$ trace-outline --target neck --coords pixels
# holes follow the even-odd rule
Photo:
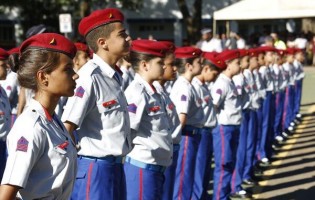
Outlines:
[[[192,74],[185,72],[187,73],[182,74],[183,77],[190,82],[191,82],[194,76]]]
[[[222,72],[224,74],[231,79],[232,79],[233,75],[234,76],[229,70],[226,70]]]
[[[204,76],[201,74],[196,76],[203,84],[205,81]]]
[[[102,52],[96,54],[101,57],[103,61],[107,63],[110,67],[114,68],[115,67],[117,63],[120,58],[115,56],[113,56],[108,53],[100,53]]]
[[[34,99],[38,101],[48,112],[51,116],[52,116],[60,98],[48,93],[45,91],[39,91],[41,92],[36,92]]]
[[[161,79],[157,81],[159,82],[161,86],[165,86],[164,85],[166,82],[166,80],[164,80]]]

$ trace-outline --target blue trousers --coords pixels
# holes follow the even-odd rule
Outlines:
[[[285,95],[285,91],[280,91],[276,94],[275,109],[275,116],[274,131],[274,136],[273,138],[277,137],[275,136],[280,136],[283,131],[282,127],[282,119],[284,108]]]
[[[164,173],[141,168],[131,164],[127,162],[125,162],[124,167],[126,176],[127,200],[158,200],[162,199],[163,186],[164,180]]]
[[[273,130],[272,128],[274,120],[274,96],[270,91],[266,91],[266,98],[263,103],[262,114],[262,128],[260,142],[258,155],[260,159],[267,158],[271,155],[268,155],[271,150],[271,142],[270,144],[271,138],[271,133],[273,136]]]
[[[187,132],[185,132],[185,128],[183,128],[181,141],[179,153],[177,163],[174,188],[173,195],[173,199],[182,199],[182,200],[186,199],[190,199],[192,194],[193,189],[194,179],[195,165],[199,142],[200,140],[200,134],[197,133],[192,135],[193,134],[187,134]]]
[[[256,152],[257,131],[258,130],[257,123],[257,111],[251,110],[250,109],[249,114],[248,130],[246,146],[246,151],[245,164],[243,174],[243,179],[241,180],[247,180],[252,178],[253,174],[253,168],[255,164],[255,160],[254,160]]]
[[[294,91],[294,87],[295,86],[291,85],[287,87],[286,92],[284,108],[283,121],[284,125],[284,129],[287,129],[290,125],[290,124],[295,117],[294,114],[294,97],[295,93]]]
[[[178,157],[179,151],[179,149],[175,150],[175,146],[174,145],[173,160],[171,166],[167,167],[165,173],[164,172],[165,177],[165,181],[163,187],[163,195],[162,199],[165,200],[171,200],[173,197],[174,184],[175,180],[175,175],[177,164]],[[178,147],[179,148],[179,144]]]
[[[1,140],[0,141],[0,182],[1,182],[5,168],[6,164],[7,157],[7,153],[6,142]]]
[[[197,152],[195,169],[193,190],[191,199],[196,200],[207,199],[207,190],[209,185],[211,169],[211,161],[213,152],[212,129],[213,128],[209,128],[203,127],[205,128],[200,129],[199,134],[200,132],[201,137]]]
[[[92,159],[88,159],[80,157],[77,159],[78,163],[78,168],[77,175],[71,199],[76,200],[84,200],[88,199],[93,200],[102,200],[100,199],[109,200],[126,200],[126,188],[125,175],[123,167],[123,164],[119,163],[111,162],[104,160]]]
[[[263,108],[262,104],[259,109],[258,109],[256,113],[257,115],[257,132],[255,154],[256,155],[255,158],[254,162],[256,163],[257,161],[263,159],[260,156],[260,145],[262,130],[262,121],[263,117],[262,112]],[[263,99],[262,103],[264,101]]]
[[[214,175],[213,182],[214,180],[213,195],[213,200],[225,200],[229,199],[229,195],[231,191],[231,182],[232,176],[235,166],[237,148],[239,139],[240,127],[239,125],[218,125],[213,131],[213,143],[215,166],[214,171]]]
[[[296,81],[295,90],[295,96],[294,111],[294,116],[295,118],[296,114],[298,114],[300,110],[301,99],[302,95],[303,79],[299,80]]]
[[[243,180],[243,174],[245,165],[246,157],[247,151],[246,153],[247,143],[247,139],[249,132],[249,126],[250,114],[249,110],[243,110],[242,113],[242,119],[240,128],[239,141],[236,157],[236,163],[232,178],[231,185],[231,192],[233,193],[241,191],[243,189],[241,185]]]

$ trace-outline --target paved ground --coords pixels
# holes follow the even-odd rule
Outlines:
[[[311,200],[315,199],[315,67],[305,67],[306,77],[304,80],[301,112],[305,114],[302,122],[296,129],[294,136],[286,142],[273,158],[272,166],[265,171],[261,181],[259,182],[259,186],[255,187],[253,191],[255,199],[264,200]]]

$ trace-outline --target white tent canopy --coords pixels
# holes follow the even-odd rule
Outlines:
[[[214,12],[214,20],[243,20],[266,19],[277,19],[294,18],[315,17],[315,0],[243,0],[239,2],[227,7],[220,10]]]

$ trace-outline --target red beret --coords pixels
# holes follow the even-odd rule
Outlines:
[[[221,60],[217,59],[218,53],[214,52],[204,52],[202,56],[208,61],[210,62],[218,68],[222,70],[225,70],[226,68],[226,63]]]
[[[87,45],[86,44],[77,42],[78,43],[74,43],[75,47],[76,47],[77,51],[83,51],[88,53],[89,51],[88,52],[89,49]]]
[[[248,50],[249,52],[249,56],[252,57],[258,57],[258,54],[262,51],[260,51],[256,49],[252,49],[254,48]]]
[[[269,46],[262,46],[258,48],[259,50],[265,52],[263,53],[268,52],[275,52],[278,50],[276,48]]]
[[[293,55],[296,53],[296,49],[294,48],[287,48],[286,50],[286,54]]]
[[[191,47],[185,46],[187,47],[180,47],[176,48],[176,49],[174,53],[175,53],[175,57],[178,58],[185,58],[187,59],[192,58],[196,58],[201,56],[202,55],[202,51],[201,50],[197,48]]]
[[[295,48],[295,53],[299,53],[304,51],[303,50],[299,48]]]
[[[287,54],[286,50],[281,49],[277,49],[277,51],[278,55],[282,56],[286,54]]]
[[[167,41],[159,41],[165,44],[168,48],[169,53],[170,52],[174,52],[176,48],[173,42]]]
[[[7,51],[1,48],[0,49],[0,60],[6,60],[7,59],[9,55]]]
[[[80,22],[78,28],[79,32],[82,36],[86,37],[88,33],[97,28],[104,25],[115,22],[123,22],[124,20],[124,16],[121,12],[121,11],[115,8],[105,8],[107,9],[98,10],[93,12],[88,16],[83,18]]]
[[[238,52],[239,50],[240,57],[249,56],[249,50],[247,49],[239,49]]]
[[[9,50],[8,49],[8,53],[11,55],[12,54],[19,54],[20,48],[21,47],[17,47],[13,48]]]
[[[168,46],[166,45],[162,42],[152,40],[140,39],[141,40],[136,40],[132,41],[131,46],[131,51],[140,53],[154,55],[160,57],[164,57],[166,52],[168,51]]]
[[[238,50],[226,50],[222,52],[216,57],[220,60],[225,61],[227,61],[232,60],[240,57],[240,54]]]
[[[71,58],[75,56],[76,52],[76,48],[74,44],[69,40],[63,36],[59,34],[53,33],[44,33],[36,35],[35,35],[29,38],[22,43],[20,47],[20,53],[21,53],[26,49],[31,49],[29,48],[36,49],[43,49],[51,51],[59,52],[65,54]]]

